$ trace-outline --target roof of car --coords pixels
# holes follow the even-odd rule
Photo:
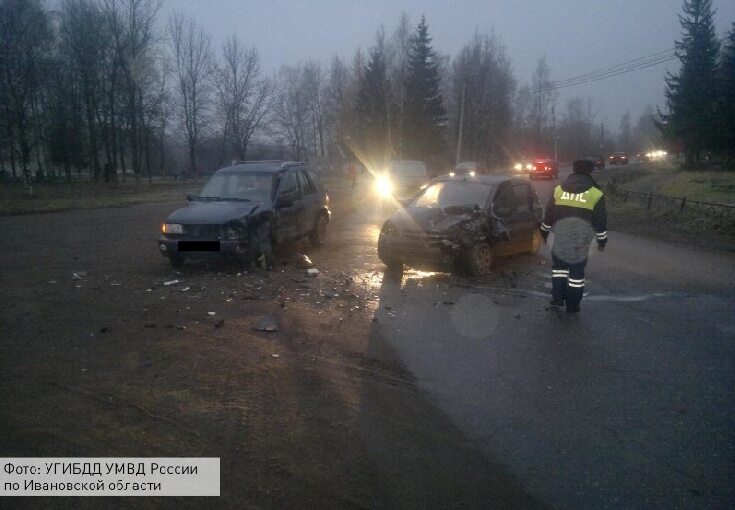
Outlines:
[[[216,173],[245,173],[249,172],[268,173],[278,173],[292,167],[305,165],[305,163],[300,162],[277,160],[265,160],[263,161],[244,161],[236,162],[232,165],[219,169]]]
[[[509,175],[487,174],[480,174],[473,177],[466,175],[449,176],[447,175],[439,177],[434,182],[455,181],[461,181],[476,182],[482,184],[496,186],[503,183],[512,181],[526,183],[527,181]]]

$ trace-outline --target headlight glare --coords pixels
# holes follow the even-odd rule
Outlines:
[[[387,175],[379,175],[376,179],[375,186],[377,193],[380,197],[387,198],[391,196],[393,191],[393,187],[391,181]]]

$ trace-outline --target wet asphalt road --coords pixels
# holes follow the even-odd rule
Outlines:
[[[536,256],[521,256],[496,262],[495,274],[481,281],[460,280],[449,275],[407,270],[401,278],[383,278],[373,250],[381,217],[356,210],[350,225],[336,225],[332,235],[343,241],[334,256],[348,260],[380,294],[375,313],[380,332],[436,403],[489,457],[507,467],[531,493],[556,508],[731,508],[735,502],[735,419],[733,393],[735,386],[735,257],[612,232],[606,252],[591,251],[587,274],[587,293],[580,316],[570,317],[547,307],[550,284],[550,254],[547,246]],[[557,182],[533,181],[544,204]]]

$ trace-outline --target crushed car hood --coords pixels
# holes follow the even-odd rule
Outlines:
[[[399,230],[409,232],[434,232],[436,233],[445,232],[453,226],[466,221],[473,219],[471,212],[465,208],[456,207],[444,209],[432,208],[411,207],[403,210],[400,210],[393,215],[390,220]]]
[[[224,224],[231,220],[242,218],[263,210],[264,203],[256,202],[232,201],[193,201],[189,202],[188,206],[177,210],[168,217],[167,222],[185,224]]]

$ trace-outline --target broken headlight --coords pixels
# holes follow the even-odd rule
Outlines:
[[[395,227],[392,223],[388,222],[385,222],[381,230],[381,234],[390,235],[394,234],[396,232]]]
[[[241,237],[242,229],[236,225],[232,223],[227,223],[222,229],[221,234],[221,238],[231,240],[237,240]]]

